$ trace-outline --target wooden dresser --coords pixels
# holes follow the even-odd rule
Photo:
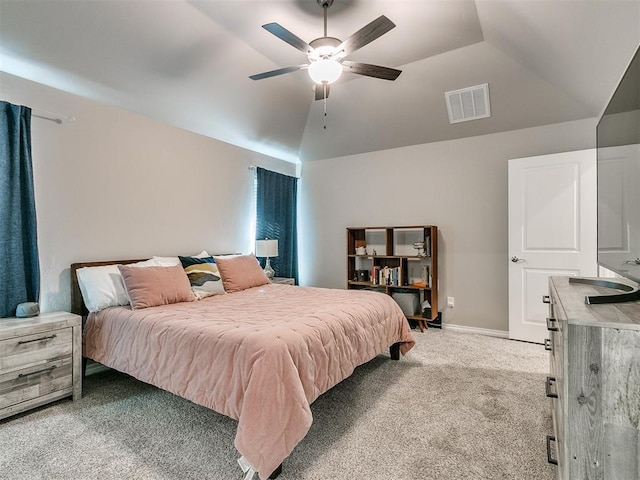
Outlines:
[[[619,293],[610,289],[581,284],[571,284],[567,277],[551,277],[550,282],[550,297],[544,300],[550,303],[550,317],[546,320],[550,336],[545,345],[550,352],[550,374],[546,383],[546,393],[551,400],[554,433],[547,437],[547,450],[550,463],[557,463],[557,479],[571,479],[634,480],[640,478],[640,302],[599,305],[585,305],[585,295],[595,295]]]
[[[30,318],[0,318],[0,419],[4,418],[65,397],[72,396],[73,400],[80,399],[82,391],[82,375],[81,362],[82,356],[81,319],[79,315],[63,312],[41,314]]]

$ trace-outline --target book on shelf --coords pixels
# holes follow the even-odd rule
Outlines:
[[[379,284],[380,272],[380,267],[378,266],[373,266],[372,269],[370,276],[372,284],[377,285]]]
[[[427,264],[422,267],[422,277],[420,282],[414,282],[414,285],[419,286],[423,286],[426,288],[431,288],[432,284],[431,265],[427,263]]]
[[[371,280],[372,284],[376,285],[401,286],[402,271],[401,267],[389,267],[387,266],[383,267],[377,266],[373,266],[371,273]]]

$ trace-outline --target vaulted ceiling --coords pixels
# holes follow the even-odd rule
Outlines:
[[[324,117],[324,101],[314,101],[311,82],[305,70],[258,81],[249,80],[248,75],[308,62],[305,55],[260,27],[275,21],[307,42],[323,35],[323,12],[316,0],[84,0],[0,0],[0,70],[5,72],[148,116],[186,129],[288,161],[308,161],[599,116],[640,41],[640,2],[622,0],[338,0],[328,9],[328,35],[343,40],[382,14],[397,24],[394,29],[349,56],[350,60],[397,68],[403,73],[393,82],[347,73],[332,86]],[[489,83],[492,117],[449,125],[444,92]]]

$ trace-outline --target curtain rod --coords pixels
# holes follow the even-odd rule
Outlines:
[[[296,168],[296,174],[294,175],[289,175],[281,173],[280,174],[282,175],[289,176],[297,178],[300,178],[300,173],[298,165]],[[252,170],[254,171],[259,167],[255,165],[252,164],[248,166],[248,170]],[[273,170],[269,170],[268,168],[262,167],[260,167],[268,171],[269,171],[276,173],[280,173]]]
[[[32,117],[38,118],[54,122],[54,123],[61,124],[63,123],[62,119],[58,118],[52,118],[36,114],[32,114]]]
[[[66,121],[67,122],[75,122],[75,116],[69,116],[61,115],[56,113],[34,108],[32,108],[32,116],[38,118],[54,122],[54,123],[61,124]]]

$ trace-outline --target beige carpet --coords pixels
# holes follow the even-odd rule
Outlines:
[[[431,329],[422,334],[415,332],[417,346],[398,363],[382,355],[358,369],[353,375],[313,403],[314,423],[308,435],[285,462],[281,480],[385,480],[514,479],[539,480],[554,479],[554,470],[546,461],[545,436],[551,432],[550,407],[544,393],[544,380],[548,367],[548,356],[542,346],[488,337]],[[233,447],[236,423],[228,418],[115,372],[105,372],[86,378],[83,399],[78,402],[64,401],[0,422],[0,479],[45,480],[187,479],[240,480],[244,477],[236,462],[238,454]]]

